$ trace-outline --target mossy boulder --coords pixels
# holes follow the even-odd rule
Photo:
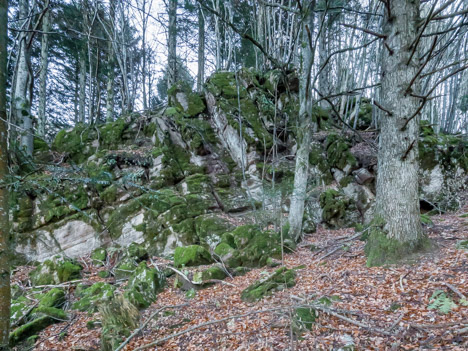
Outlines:
[[[134,242],[130,244],[126,250],[125,255],[127,257],[135,259],[138,263],[149,258],[148,250],[145,248],[143,244],[139,244],[135,242]]]
[[[141,262],[129,280],[125,293],[125,297],[138,308],[147,308],[150,304],[156,300],[157,293],[161,291],[164,287],[166,282],[166,278],[163,272],[161,272],[153,268],[148,268],[145,262]]]
[[[70,259],[58,256],[50,260],[46,260],[33,270],[29,275],[32,283],[35,285],[43,285],[58,284],[80,278],[83,267],[75,261]]]
[[[123,140],[123,136],[126,129],[128,125],[123,117],[122,117],[114,121],[106,123],[99,127],[99,139],[101,147],[107,149],[113,149],[118,147],[122,144]]]
[[[176,82],[168,91],[168,96],[170,97],[170,101],[177,110],[179,112],[183,114],[188,117],[194,117],[204,111],[206,108],[205,104],[200,96],[196,93],[194,93],[188,84],[184,82]]]
[[[326,143],[327,159],[330,166],[334,167],[346,172],[348,175],[358,164],[358,163],[355,157],[350,151],[350,144],[345,138],[340,136],[336,134],[331,134],[326,138]]]
[[[186,194],[190,193],[192,194],[196,194],[210,192],[211,188],[211,183],[210,179],[207,175],[203,174],[196,174],[188,176],[184,179],[185,180],[176,186],[182,193]]]
[[[114,292],[116,288],[112,285],[103,282],[99,282],[89,286],[90,285],[80,284],[78,285],[75,291],[75,295],[78,299],[72,306],[72,308],[81,311],[87,311],[91,313],[96,312],[98,308],[98,304],[102,302],[108,301],[113,298]]]
[[[233,226],[225,219],[215,214],[208,214],[200,216],[195,219],[195,227],[196,233],[201,245],[212,248],[216,247],[217,244],[221,242],[223,234],[228,232],[232,230]]]
[[[71,160],[77,163],[82,163],[95,152],[95,149],[85,145],[91,140],[92,132],[91,134],[92,128],[83,124],[77,124],[73,129],[69,130],[64,129],[58,132],[52,144],[52,150],[62,153],[66,153]]]
[[[355,223],[353,222],[352,211],[355,211],[355,205],[353,201],[342,193],[334,189],[329,189],[320,194],[319,201],[320,206],[322,209],[322,219],[326,224],[332,228],[337,228],[349,226],[353,226]]]
[[[123,257],[117,265],[115,266],[114,271],[114,275],[116,279],[120,279],[127,278],[131,276],[135,270],[138,264],[137,264],[136,260],[130,257]]]
[[[217,72],[211,76],[208,80],[206,85],[206,89],[214,95],[217,96],[223,96],[227,98],[237,98],[237,96],[243,98],[247,96],[247,90],[241,85],[236,81],[236,77],[235,73],[231,72]]]
[[[275,291],[277,291],[292,287],[295,285],[295,280],[296,274],[295,270],[291,269],[287,269],[286,267],[281,267],[273,273],[259,280],[244,290],[242,292],[241,296],[242,300],[249,302],[254,302],[260,300],[264,297],[271,294]]]
[[[33,297],[39,301],[38,305],[31,311],[32,304],[30,300],[27,302],[28,299],[21,297],[13,301],[11,311],[12,321],[18,321],[19,319],[23,319],[23,324],[10,333],[10,345],[13,346],[30,337],[37,334],[42,330],[52,324],[67,320],[68,316],[61,308],[65,302],[65,293],[63,289],[54,288],[44,294],[37,294]],[[27,316],[25,315],[29,312],[31,313]]]
[[[174,255],[174,264],[176,267],[189,266],[195,266],[212,263],[212,258],[210,253],[203,247],[198,245],[191,245],[186,247],[180,247],[176,248]]]
[[[226,278],[226,274],[224,270],[220,267],[217,265],[214,266],[209,268],[203,271],[197,272],[193,275],[192,281],[202,284],[209,283],[213,280],[222,280]]]

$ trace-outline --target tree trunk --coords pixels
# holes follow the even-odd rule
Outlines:
[[[170,89],[174,85],[176,81],[177,71],[177,55],[176,51],[177,39],[177,0],[169,0],[169,7],[168,12],[169,16],[168,39],[168,72],[167,77],[168,81],[167,88]]]
[[[109,42],[108,47],[108,71],[107,84],[106,107],[106,121],[109,122],[113,121],[114,109],[114,83],[115,75],[114,71],[115,65],[114,52],[113,47],[111,42]]]
[[[200,4],[198,4],[198,62],[197,86],[197,92],[201,92],[203,88],[205,69],[205,23],[204,16],[202,8]]]
[[[28,32],[24,31],[20,33],[19,42],[19,54],[17,73],[16,79],[14,107],[15,121],[18,124],[22,123],[21,138],[20,145],[28,155],[32,155],[33,151],[33,128],[31,116],[31,101],[30,92],[31,80],[32,78],[30,72],[30,50],[28,46]],[[24,18],[26,22],[29,22],[29,0],[21,0],[19,3],[20,18]],[[26,30],[29,28],[22,28]]]
[[[296,155],[296,159],[294,183],[294,187],[288,220],[289,224],[289,233],[290,237],[298,241],[302,238],[302,226],[309,171],[309,157],[312,134],[317,130],[317,123],[312,121],[312,116],[311,75],[311,71],[314,60],[314,54],[313,39],[308,37],[313,33],[315,1],[311,1],[308,8],[304,8],[305,13],[302,31],[302,64],[300,76],[300,88],[299,95],[300,103],[298,137],[298,149]]]
[[[9,234],[8,211],[8,195],[7,188],[1,186],[0,189],[0,350],[4,350],[8,349],[8,344],[10,320],[10,267],[8,243]],[[8,173],[7,131],[6,94],[7,70],[7,20],[8,22],[7,12],[8,0],[0,0],[0,181],[4,181]]]
[[[82,47],[80,51],[79,58],[79,123],[85,123],[86,113],[85,109],[86,107],[86,75],[87,71],[86,60],[86,43],[81,43]]]
[[[370,230],[370,236],[366,246],[367,264],[371,266],[394,262],[419,248],[425,243],[420,218],[418,183],[418,152],[419,116],[413,117],[420,105],[419,99],[410,96],[411,91],[419,92],[419,79],[409,88],[410,83],[418,71],[420,65],[417,55],[410,57],[413,50],[411,46],[418,34],[418,27],[420,23],[420,0],[394,0],[390,3],[390,15],[386,9],[383,29],[388,47],[383,55],[382,68],[382,104],[392,115],[383,114],[380,123],[381,130],[378,157],[378,168],[376,196],[376,219],[380,222],[381,230]]]
[[[49,1],[47,1],[45,5],[44,11],[46,11],[43,17],[42,29],[43,31],[41,45],[41,64],[39,94],[38,123],[38,134],[43,138],[46,134],[46,111],[47,89],[48,60],[48,49],[49,43],[48,34],[47,34],[50,30],[50,16]]]

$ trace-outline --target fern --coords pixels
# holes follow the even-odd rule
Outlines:
[[[453,301],[444,291],[440,290],[436,290],[433,294],[430,299],[430,304],[428,305],[428,309],[435,309],[444,314],[446,314],[452,311],[452,309],[456,308],[457,306]]]

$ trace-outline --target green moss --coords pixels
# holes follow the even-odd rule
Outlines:
[[[327,222],[334,218],[340,218],[344,217],[346,209],[348,205],[347,200],[343,199],[345,197],[337,191],[333,189],[328,189],[321,194],[319,200],[320,205],[323,211],[322,214],[322,219]]]
[[[59,284],[68,281],[81,278],[81,274],[82,266],[78,264],[72,260],[60,257],[57,257],[52,260],[46,260],[30,273],[30,277],[31,281],[34,285],[42,285]]]
[[[64,321],[68,319],[68,315],[61,309],[56,308],[52,307],[47,307],[39,306],[32,311],[32,315],[39,316],[48,316],[56,320],[60,321]]]
[[[126,288],[125,297],[138,308],[147,308],[151,303],[155,301],[157,293],[163,289],[166,283],[165,276],[163,273],[155,269],[151,269],[146,266],[146,262],[141,262],[130,279]]]
[[[143,131],[145,136],[147,137],[151,137],[156,133],[157,129],[158,128],[156,123],[152,122],[150,123],[145,125]]]
[[[174,264],[176,267],[189,266],[195,266],[199,265],[208,264],[212,262],[212,258],[210,253],[204,248],[198,245],[192,245],[185,247],[180,247],[176,248],[174,255]]]
[[[105,189],[104,191],[100,193],[100,199],[102,199],[106,204],[110,204],[114,203],[117,199],[117,190],[118,190],[117,186],[113,184]]]
[[[179,186],[180,189],[187,193],[197,194],[198,193],[205,193],[210,191],[211,183],[210,179],[207,175],[201,174],[195,174],[189,176],[185,178],[184,182]]]
[[[98,272],[98,277],[103,278],[108,278],[112,275],[111,274],[109,271],[106,270]]]
[[[86,145],[90,140],[90,127],[82,124],[77,124],[75,128],[69,131],[65,130],[61,130],[56,136],[54,141],[52,145],[52,150],[62,153],[67,153],[72,160],[77,163],[82,163],[95,151],[90,148],[87,148]]]
[[[127,127],[127,125],[124,118],[120,118],[112,122],[102,125],[99,129],[99,136],[100,146],[107,149],[113,149],[118,148],[118,146],[122,144],[122,137],[124,132]]]
[[[201,97],[196,93],[194,93],[188,84],[184,82],[177,82],[168,90],[168,94],[171,98],[170,100],[174,105],[175,108],[186,116],[189,117],[193,117],[199,114],[204,111],[206,107]]]
[[[395,264],[409,257],[417,251],[423,251],[429,249],[431,245],[429,239],[425,236],[424,236],[416,241],[405,242],[401,242],[395,239],[388,237],[384,229],[385,222],[377,216],[365,229],[368,233],[365,249],[365,253],[367,257],[367,267],[380,266],[387,264]]]
[[[207,82],[206,86],[207,90],[214,94],[216,96],[223,96],[227,98],[233,98],[239,96],[243,99],[247,94],[246,89],[241,85],[237,86],[235,74],[231,72],[217,72],[211,76]],[[239,94],[237,93],[239,89]]]
[[[49,151],[50,148],[49,147],[48,143],[43,139],[39,137],[35,136],[33,142],[34,148],[34,152],[38,152]]]
[[[113,298],[116,288],[112,285],[102,282],[98,282],[91,286],[87,286],[83,284],[78,285],[75,294],[78,299],[72,306],[72,308],[81,311],[87,311],[91,313],[96,312],[98,308],[98,304],[102,302],[109,301]]]
[[[10,333],[10,346],[15,346],[15,345],[31,336],[36,335],[41,331],[50,325],[59,321],[49,316],[46,315],[35,319],[17,328]]]
[[[36,298],[40,300],[38,307],[42,307],[47,308],[52,307],[57,308],[63,306],[66,300],[65,293],[63,289],[57,288],[52,288],[50,291],[43,295],[36,296]]]
[[[326,142],[326,146],[328,163],[333,167],[343,170],[348,166],[355,167],[358,163],[356,159],[349,150],[350,148],[348,141],[344,138],[336,134],[330,134],[327,138]]]
[[[256,282],[244,290],[242,292],[241,296],[242,300],[250,302],[254,302],[259,300],[275,291],[282,290],[291,287],[295,285],[295,280],[296,274],[295,270],[291,269],[287,269],[286,267],[281,267],[272,274]]]
[[[120,279],[127,278],[132,275],[135,270],[137,266],[137,263],[133,258],[125,257],[118,263],[114,270],[114,274],[116,279]]]
[[[292,326],[294,331],[298,334],[302,333],[305,330],[310,330],[315,322],[318,316],[316,310],[306,307],[299,307],[294,310],[294,314],[292,322]]]
[[[226,274],[223,269],[218,266],[213,266],[203,271],[195,273],[192,280],[195,282],[203,284],[208,282],[212,280],[222,280],[226,278]]]
[[[107,256],[107,252],[105,248],[99,248],[97,249],[96,249],[92,252],[91,257],[92,260],[94,265],[101,266],[106,262]]]
[[[215,247],[222,239],[223,234],[232,230],[232,226],[229,222],[222,218],[214,214],[209,214],[200,216],[195,219],[195,228],[197,236],[201,244],[210,247]]]

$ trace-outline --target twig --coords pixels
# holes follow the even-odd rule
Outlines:
[[[257,314],[277,311],[286,309],[284,307],[277,307],[279,308],[274,308],[251,312],[227,317],[217,320],[215,320],[203,323],[197,325],[187,329],[167,336],[145,345],[138,347],[133,351],[138,351],[146,349],[151,347],[156,346],[168,340],[179,336],[207,326],[224,322],[228,320],[245,317],[251,315]]]
[[[142,331],[155,316],[161,312],[166,309],[173,308],[178,308],[188,306],[188,302],[184,304],[174,305],[169,306],[165,306],[157,310],[147,318],[145,322],[141,325],[141,327],[136,330],[114,351],[119,351],[123,349],[131,340],[133,338]]]
[[[444,283],[444,285],[445,285],[451,290],[458,295],[461,299],[465,299],[466,301],[466,296],[462,293],[455,287],[452,285],[448,283]]]
[[[386,330],[389,332],[390,332],[400,323],[404,316],[404,313],[401,313],[397,320]]]
[[[25,289],[30,289],[43,288],[47,288],[64,287],[76,285],[76,283],[78,283],[88,280],[86,279],[79,279],[81,280],[76,280],[54,285],[39,285],[35,286],[25,287]]]

